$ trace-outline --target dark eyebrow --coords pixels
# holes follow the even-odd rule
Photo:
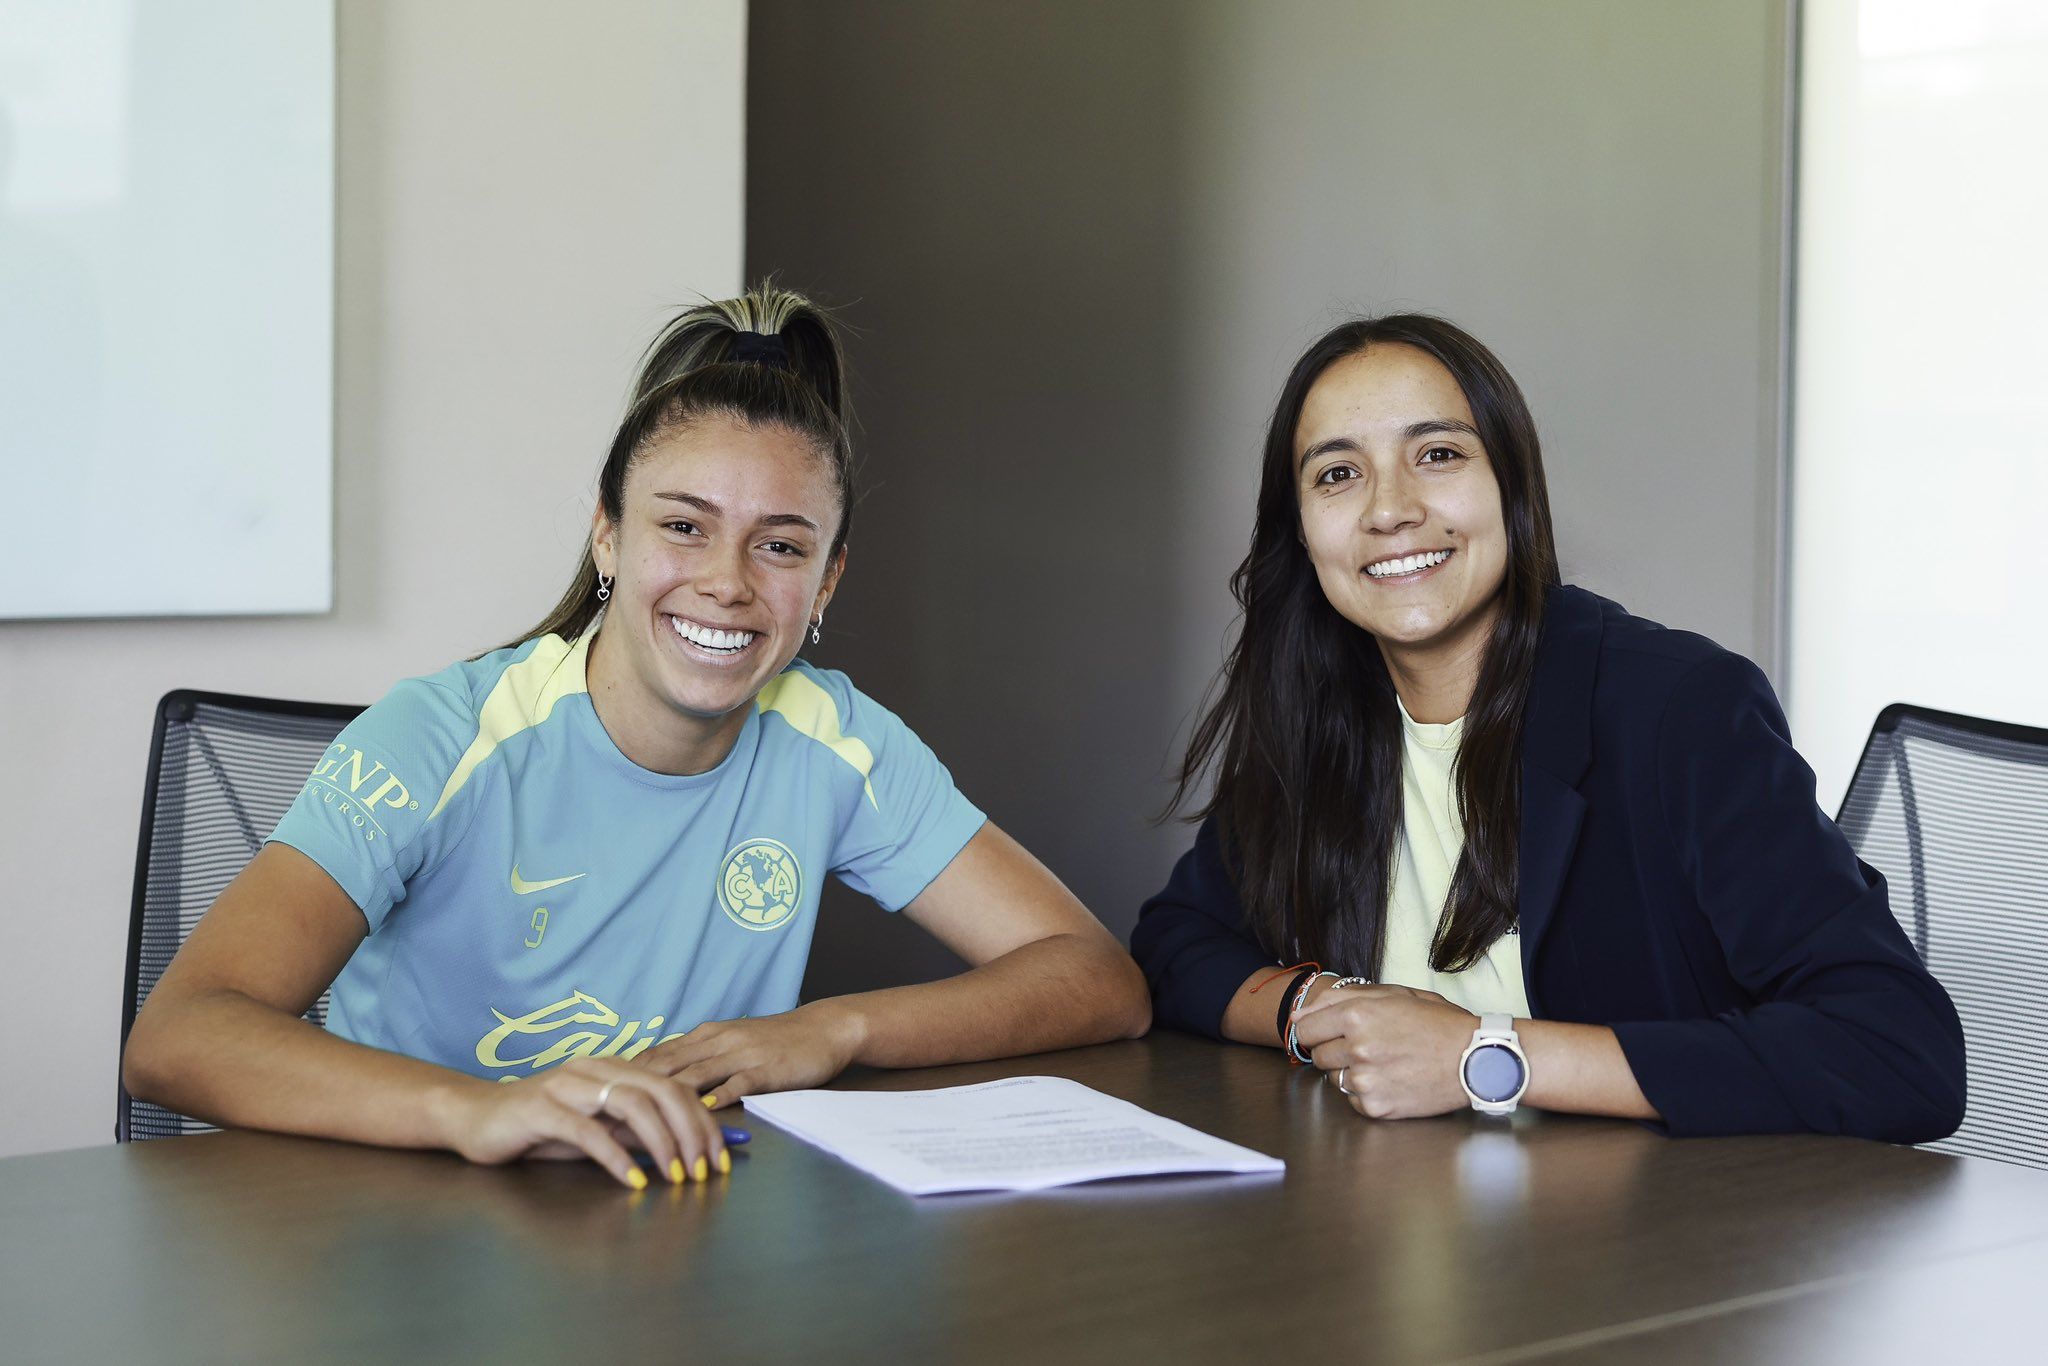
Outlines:
[[[683,503],[713,517],[721,516],[722,512],[718,505],[706,499],[684,492],[664,492],[655,492],[654,496],[659,499]]]
[[[1431,419],[1417,422],[1409,425],[1404,432],[1406,438],[1413,439],[1421,436],[1442,433],[1464,434],[1478,439],[1480,435],[1472,425],[1458,420],[1446,419]]]
[[[685,504],[712,518],[722,517],[722,510],[716,503],[693,494],[677,491],[663,491],[654,493],[655,498]],[[815,534],[819,531],[817,524],[807,517],[793,513],[766,514],[757,520],[757,525],[765,527],[793,526],[805,529]]]

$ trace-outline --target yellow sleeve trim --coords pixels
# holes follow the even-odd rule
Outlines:
[[[838,708],[831,695],[809,676],[797,669],[786,670],[768,683],[756,697],[760,712],[778,714],[800,733],[820,743],[862,775],[867,799],[878,812],[879,808],[870,780],[875,755],[863,741],[843,734]]]
[[[427,819],[436,818],[477,769],[505,741],[546,721],[558,701],[587,691],[586,664],[590,634],[586,634],[572,643],[555,634],[540,638],[530,653],[502,673],[479,711],[479,730],[456,766]]]

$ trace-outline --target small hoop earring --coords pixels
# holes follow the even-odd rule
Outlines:
[[[811,623],[811,643],[818,644],[821,638],[822,615]]]
[[[611,585],[614,579],[600,573],[598,577],[599,583],[596,594],[597,599],[601,602],[607,602],[612,592]]]

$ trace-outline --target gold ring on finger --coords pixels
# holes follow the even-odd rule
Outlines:
[[[605,1113],[609,1098],[618,1081],[614,1079],[603,1086],[599,1092],[596,1106],[593,1115]]]

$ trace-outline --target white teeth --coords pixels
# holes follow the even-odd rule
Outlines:
[[[752,642],[756,633],[743,631],[730,632],[702,627],[675,617],[669,617],[677,634],[702,648],[732,653],[744,648]]]
[[[1450,556],[1449,550],[1416,554],[1368,566],[1365,572],[1371,577],[1382,578],[1403,576],[1441,563]]]

